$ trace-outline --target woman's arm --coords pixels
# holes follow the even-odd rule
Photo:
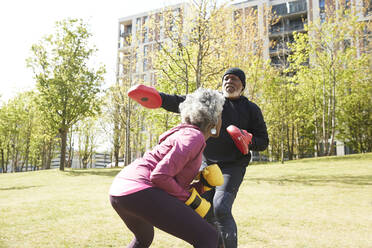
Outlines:
[[[150,178],[151,182],[157,187],[162,189],[168,193],[182,200],[186,200],[190,195],[189,190],[188,192],[189,187],[185,187],[178,182],[177,183],[176,176],[187,166],[198,156],[199,156],[203,149],[205,143],[201,136],[196,136],[191,139],[183,134],[182,138],[181,136],[174,142],[172,147],[169,151],[164,157],[157,165],[155,169],[151,172]],[[195,175],[199,172],[196,170],[194,175],[190,179],[190,183]],[[191,175],[187,174],[186,177]],[[190,174],[190,171],[186,172]]]

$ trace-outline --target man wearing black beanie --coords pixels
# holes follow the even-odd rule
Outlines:
[[[249,150],[256,151],[262,151],[266,149],[269,143],[268,135],[266,125],[260,108],[254,103],[250,101],[242,94],[246,85],[246,77],[244,72],[238,68],[234,67],[229,69],[223,74],[222,81],[222,93],[225,97],[225,101],[222,113],[222,124],[218,138],[211,138],[206,141],[206,147],[203,153],[203,163],[201,169],[212,164],[218,164],[222,172],[224,178],[224,182],[222,186],[218,186],[209,191],[205,192],[202,196],[212,203],[213,213],[208,215],[207,221],[214,225],[220,233],[219,247],[230,248],[236,248],[238,243],[237,240],[237,227],[231,211],[240,186],[242,182],[248,165],[251,159],[251,153],[243,154],[234,143],[232,138],[226,129],[231,125],[233,125],[248,132],[254,136],[249,146]],[[185,100],[185,96],[171,95],[160,93],[162,103],[161,107],[172,112],[179,112],[179,104]]]
[[[244,89],[246,85],[246,81],[245,81],[246,79],[245,74],[240,68],[234,67],[233,68],[229,68],[224,74],[222,78],[222,81],[227,74],[232,74],[238,77],[240,80],[243,86],[243,90]]]

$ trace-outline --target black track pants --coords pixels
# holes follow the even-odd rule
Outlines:
[[[236,248],[238,243],[237,238],[237,228],[236,223],[232,214],[232,207],[238,192],[240,186],[242,182],[246,171],[246,167],[231,167],[227,168],[221,168],[224,178],[224,183],[222,186],[218,186],[214,189],[203,194],[202,197],[203,197],[212,203],[213,210],[213,214],[208,215],[208,222],[214,224],[220,235],[219,238],[219,245],[225,248]]]
[[[132,248],[149,247],[153,241],[154,233],[154,226],[187,242],[195,247],[212,248],[216,248],[218,243],[218,234],[214,227],[205,220],[200,217],[194,210],[187,206],[180,200],[157,188],[150,188],[128,195],[116,197],[110,195],[110,200],[113,207],[129,229],[134,233],[134,238],[128,247]]]

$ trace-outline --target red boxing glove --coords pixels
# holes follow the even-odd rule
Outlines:
[[[129,97],[143,106],[147,108],[148,108],[152,109],[161,107],[162,103],[162,100],[160,95],[158,91],[153,87],[140,84],[139,85],[135,85],[130,88],[127,93]]]
[[[231,125],[226,128],[226,129],[232,138],[236,146],[244,155],[248,154],[249,150],[249,144],[253,143],[252,142],[252,134],[247,132],[248,131],[239,128],[233,125]]]

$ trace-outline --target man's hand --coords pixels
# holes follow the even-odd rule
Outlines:
[[[249,150],[249,146],[252,142],[252,134],[247,132],[248,131],[239,128],[233,125],[231,125],[226,128],[226,129],[232,138],[236,146],[244,155],[248,154]]]
[[[161,107],[162,103],[162,101],[161,97],[159,93],[154,87],[148,86],[141,84],[137,85],[135,85],[130,88],[127,93],[129,97],[145,107],[148,108],[152,109]]]

